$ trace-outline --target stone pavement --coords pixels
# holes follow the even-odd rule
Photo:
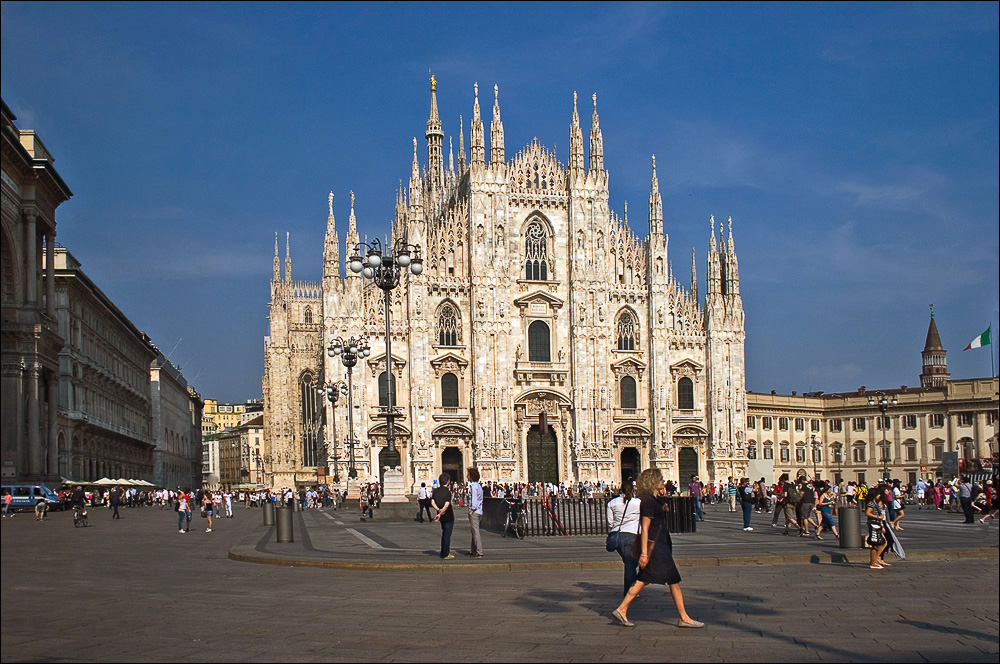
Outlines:
[[[308,509],[294,514],[294,543],[276,543],[273,528],[259,527],[229,552],[233,559],[250,562],[360,568],[403,569],[413,567],[439,567],[443,569],[487,569],[569,567],[619,569],[622,563],[617,555],[605,552],[603,536],[579,537],[530,537],[523,540],[483,531],[484,559],[467,559],[470,541],[466,510],[459,510],[451,545],[457,559],[445,562],[440,559],[440,525],[431,522],[417,523],[379,522],[377,511],[374,520],[363,520],[357,511]],[[858,563],[868,561],[868,549],[842,550],[833,534],[824,534],[824,541],[782,534],[783,528],[772,528],[770,514],[754,514],[754,532],[742,532],[742,513],[730,513],[721,505],[705,509],[706,521],[699,523],[697,534],[672,534],[677,562],[685,566],[750,565],[786,563]],[[997,557],[1000,528],[963,525],[959,514],[909,509],[898,534],[909,560],[946,560],[970,557]],[[251,510],[261,522],[263,516]]]
[[[681,630],[671,625],[677,617],[665,588],[647,587],[629,612],[637,627],[621,628],[609,616],[621,593],[621,567],[585,566],[607,556],[598,538],[507,541],[490,533],[484,542],[488,558],[443,568],[435,559],[437,525],[361,523],[342,514],[302,513],[302,523],[315,551],[339,542],[361,551],[360,562],[382,555],[433,561],[403,569],[309,567],[253,564],[229,559],[229,553],[265,538],[259,512],[237,509],[235,519],[219,520],[212,534],[202,529],[179,535],[173,511],[125,510],[123,520],[113,521],[105,510],[94,510],[91,528],[73,529],[70,514],[56,514],[44,524],[25,514],[0,522],[0,589],[2,596],[1,661],[659,661],[998,661],[998,604],[997,527],[962,526],[955,515],[920,514],[904,521],[908,559],[880,572],[861,564],[764,564],[737,566],[680,565],[688,613],[709,625],[704,630]],[[697,560],[717,550],[799,556],[826,543],[783,537],[768,524],[744,535],[734,515],[710,512],[703,531],[675,538],[677,560]],[[515,564],[526,549],[559,565],[535,570],[528,559],[502,570],[478,565],[508,555]],[[348,527],[386,549],[393,545],[406,550],[384,553],[348,531]],[[468,530],[459,523],[454,540],[461,552]],[[929,553],[951,560],[915,561]],[[960,552],[985,549],[971,559]]]

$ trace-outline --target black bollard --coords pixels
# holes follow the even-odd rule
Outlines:
[[[273,526],[275,522],[275,506],[273,502],[269,501],[262,504],[263,510],[263,526]]]
[[[294,507],[280,507],[275,510],[276,540],[279,543],[290,543],[294,541],[293,534],[293,523]]]
[[[838,509],[839,519],[840,549],[859,549],[863,547],[863,538],[861,530],[861,517],[860,508],[854,507],[841,507]]]

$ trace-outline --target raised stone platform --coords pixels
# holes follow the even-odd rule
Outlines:
[[[381,506],[374,509],[374,517],[370,520],[386,522],[402,522],[413,521],[416,517],[418,505],[417,499],[403,496],[404,502],[382,502]],[[342,518],[349,519],[354,515],[360,519],[359,500],[347,499],[340,504],[337,511]],[[364,519],[369,520],[366,515]]]

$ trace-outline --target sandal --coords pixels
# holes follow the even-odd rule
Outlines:
[[[616,608],[611,615],[623,626],[632,627],[636,625],[625,617],[624,617]]]

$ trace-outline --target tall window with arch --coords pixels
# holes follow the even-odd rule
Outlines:
[[[457,376],[453,373],[444,373],[441,379],[442,406],[446,408],[458,408],[460,404],[459,389],[459,382]]]
[[[622,377],[619,384],[620,390],[620,407],[623,409],[637,409],[637,385],[635,379],[631,376],[627,375]]]
[[[693,381],[688,377],[682,377],[677,384],[678,408],[682,410],[694,410],[694,396]]]
[[[635,315],[631,310],[624,309],[619,316],[617,326],[617,349],[630,351],[637,349],[639,342],[639,328],[637,319]]]
[[[547,234],[543,225],[537,221],[532,221],[525,231],[525,280],[548,280],[547,239]]]
[[[396,403],[395,380],[394,376],[390,373],[383,371],[378,375],[379,407],[385,407],[394,406]]]
[[[311,307],[307,306],[304,311],[304,322],[307,326],[313,324],[313,315]]]
[[[457,346],[461,338],[458,311],[451,303],[446,302],[441,306],[438,316],[438,343],[442,346]]]
[[[300,379],[300,396],[302,431],[301,452],[304,466],[318,466],[321,455],[321,433],[323,406],[322,399],[318,393],[311,374],[305,372]]]
[[[548,325],[542,321],[536,320],[529,325],[528,332],[528,360],[534,362],[551,362],[550,339],[550,330]]]

